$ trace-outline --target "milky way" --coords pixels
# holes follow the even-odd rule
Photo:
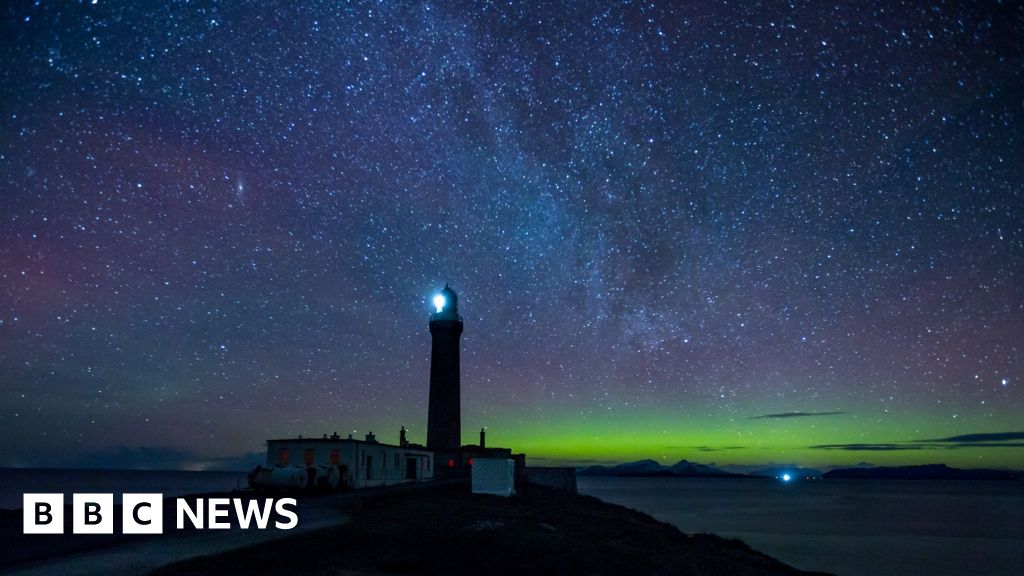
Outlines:
[[[447,281],[459,292],[463,317],[463,428],[467,443],[485,425],[491,442],[555,461],[693,458],[721,463],[945,462],[962,465],[1023,466],[1024,343],[1024,8],[1016,2],[780,4],[616,3],[365,4],[116,2],[15,2],[2,9],[0,122],[0,465],[72,465],[85,455],[141,445],[197,461],[259,451],[265,437],[372,430],[393,443],[402,424],[416,442],[425,440],[430,298]],[[990,434],[992,441],[956,441],[954,437]]]

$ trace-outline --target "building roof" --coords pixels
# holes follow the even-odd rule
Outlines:
[[[426,451],[433,451],[420,444],[410,443],[404,446],[384,443],[375,440],[369,441],[361,439],[331,436],[333,437],[304,437],[286,438],[268,439],[266,443],[285,442],[329,443],[351,443],[364,444],[387,447],[408,449]]]

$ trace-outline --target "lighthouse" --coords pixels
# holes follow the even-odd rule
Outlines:
[[[432,339],[427,437],[427,448],[442,451],[457,451],[461,444],[460,373],[460,337],[463,330],[463,322],[458,313],[458,296],[447,284],[432,300],[436,311],[430,316],[429,327]]]

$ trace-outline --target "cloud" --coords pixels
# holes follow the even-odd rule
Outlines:
[[[791,412],[768,414],[748,417],[751,419],[776,419],[802,417],[806,417],[829,416],[847,414],[845,411],[828,411],[826,412]]]
[[[904,441],[888,443],[861,443],[816,445],[808,447],[814,449],[862,451],[893,451],[931,449],[1013,448],[1024,448],[1024,442],[1012,442],[1008,440],[1024,440],[1024,432],[1006,432],[1004,433],[982,433],[959,435],[942,438]]]
[[[914,442],[930,442],[955,443],[1001,442],[1008,440],[1024,440],[1024,432],[1005,432],[1003,433],[980,433],[960,435],[937,439],[925,440],[917,440]]]
[[[951,449],[978,448],[1017,448],[1024,447],[1024,442],[1000,442],[996,443],[972,443],[952,444],[944,445],[944,447]]]
[[[856,443],[854,444],[830,444],[809,446],[809,448],[816,449],[858,451],[890,451],[913,450],[919,450],[925,448],[925,446],[887,443],[875,444]]]
[[[694,450],[702,452],[712,452],[745,449],[745,446],[665,446],[665,449],[670,450]]]

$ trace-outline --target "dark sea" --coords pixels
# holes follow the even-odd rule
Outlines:
[[[706,532],[743,540],[752,547],[801,569],[826,571],[842,576],[922,575],[1024,576],[1024,482],[800,480],[787,484],[771,479],[578,478],[579,492],[643,511],[688,533]]]
[[[44,493],[65,493],[65,502],[71,504],[71,493],[114,493],[115,503],[120,503],[122,493],[162,493],[166,498],[186,494],[225,491],[247,487],[247,472],[173,471],[125,471],[57,469],[20,469],[0,468],[0,509],[17,509],[22,507],[22,495],[27,492]]]

